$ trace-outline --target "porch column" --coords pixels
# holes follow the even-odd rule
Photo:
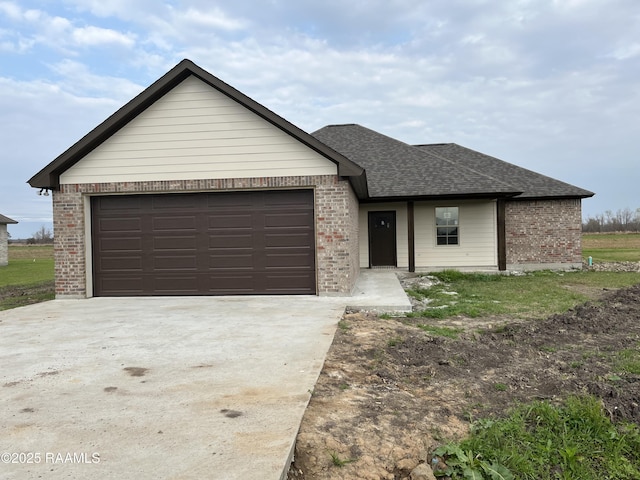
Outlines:
[[[409,272],[415,272],[415,245],[414,232],[415,228],[414,219],[414,202],[410,200],[407,204],[407,215],[408,237],[408,268]]]

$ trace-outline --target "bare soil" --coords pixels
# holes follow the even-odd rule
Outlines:
[[[515,403],[542,400],[558,402],[573,394],[590,394],[599,397],[613,421],[630,421],[640,424],[640,375],[623,372],[618,352],[628,349],[640,352],[640,285],[602,294],[600,299],[579,306],[566,313],[541,320],[514,322],[505,317],[476,319],[460,318],[427,322],[431,325],[463,328],[457,339],[425,333],[416,324],[427,323],[426,319],[381,319],[373,314],[362,312],[346,314],[338,330],[301,425],[289,479],[406,479],[419,462],[429,462],[430,454],[438,445],[467,434],[470,420],[491,416],[503,416]]]

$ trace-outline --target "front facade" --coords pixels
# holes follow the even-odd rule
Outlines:
[[[17,224],[18,222],[10,218],[0,214],[0,267],[8,265],[8,235],[7,224]]]
[[[527,220],[533,204],[509,200],[520,191],[509,184],[483,185],[483,190],[453,195],[418,191],[401,194],[376,183],[376,165],[365,165],[351,152],[323,138],[322,130],[310,136],[190,62],[185,60],[28,181],[31,186],[52,190],[55,240],[56,292],[58,297],[154,295],[316,294],[343,295],[351,293],[361,268],[399,268],[414,271],[443,268],[504,270],[508,265],[571,264],[579,253],[579,237],[560,241],[545,237],[544,215],[554,217],[554,208],[562,209],[569,223],[580,211],[580,199],[540,209]],[[329,130],[331,134],[350,134],[345,143],[367,148],[356,136],[371,131],[350,128]],[[393,145],[394,154],[400,151],[419,162],[425,154],[399,142]],[[519,241],[521,235],[539,235],[540,241],[534,247]],[[468,184],[477,184],[476,174],[460,168],[460,176],[468,178]],[[564,256],[557,253],[571,243],[572,253]]]

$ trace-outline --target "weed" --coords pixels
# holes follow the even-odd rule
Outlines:
[[[400,344],[404,341],[402,337],[398,336],[390,338],[387,342],[387,345],[390,347],[394,347]]]
[[[554,406],[546,402],[535,402],[515,407],[506,418],[478,420],[472,423],[470,437],[457,444],[448,444],[433,453],[442,457],[450,469],[443,473],[454,478],[475,478],[479,479],[514,478],[550,480],[559,478],[568,479],[595,480],[604,478],[629,479],[640,479],[640,428],[634,424],[613,424],[597,398],[588,397],[571,397],[561,406]],[[483,466],[495,466],[495,472],[486,470]],[[474,476],[466,475],[472,471]]]
[[[548,353],[554,353],[558,351],[559,350],[555,347],[547,346],[541,346],[540,349],[540,351]]]
[[[618,352],[617,357],[616,366],[616,370],[622,373],[626,373],[631,374],[640,375],[640,349],[626,349]]]
[[[421,329],[430,334],[437,336],[441,336],[454,339],[457,339],[459,334],[463,331],[461,329],[446,327],[440,327],[422,324],[416,325]]]
[[[502,383],[495,383],[494,385],[494,389],[497,391],[505,392],[508,388],[508,387],[506,384]]]
[[[351,329],[351,326],[343,319],[342,319],[338,322],[338,326],[343,333],[346,332]]]
[[[329,453],[332,461],[332,464],[337,467],[340,468],[344,467],[346,465],[355,461],[354,459],[346,458],[341,458],[337,452],[333,451]]]
[[[432,465],[433,465],[434,473],[438,476],[446,475],[454,478],[462,478],[474,480],[482,480],[486,478],[506,480],[512,480],[515,476],[504,466],[493,462],[485,461],[481,455],[470,450],[464,450],[457,445],[453,444],[448,444],[435,450]],[[439,461],[439,457],[445,459],[446,465]]]

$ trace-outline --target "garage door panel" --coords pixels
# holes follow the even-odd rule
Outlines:
[[[210,255],[210,271],[223,270],[240,270],[251,271],[255,269],[255,262],[254,255],[253,252],[241,253],[218,255]]]
[[[142,195],[133,196],[125,195],[127,196],[113,195],[115,196],[103,197],[93,197],[94,204],[98,203],[102,211],[109,212],[119,212],[124,214],[133,212],[137,214],[142,207],[143,202],[146,200],[146,196]],[[103,200],[108,198],[108,200],[103,201]]]
[[[303,294],[310,288],[315,287],[315,275],[302,273],[297,275],[287,274],[265,274],[265,282],[268,286],[267,293],[272,294]],[[295,285],[293,288],[291,284]]]
[[[225,232],[223,233],[213,233],[208,239],[209,248],[213,250],[218,249],[225,249],[229,247],[229,245],[235,245],[235,248],[253,248],[253,237],[252,233],[232,234]]]
[[[153,291],[160,295],[194,295],[199,293],[198,278],[196,275],[191,276],[179,275],[171,276],[155,275],[149,278],[153,281]]]
[[[153,213],[164,213],[164,212],[180,210],[185,211],[198,211],[198,204],[192,201],[192,199],[187,195],[179,195],[145,195],[145,200],[149,200]]]
[[[194,236],[166,236],[164,235],[153,238],[153,247],[156,251],[171,250],[183,250],[195,252],[197,248],[197,238]]]
[[[117,233],[122,232],[142,232],[141,218],[127,218],[121,215],[120,218],[114,219],[104,219],[100,220],[100,230],[105,233],[109,232],[113,232]]]
[[[281,228],[289,230],[293,230],[299,228],[306,229],[312,221],[312,216],[310,213],[302,212],[283,212],[279,214],[266,214],[264,224],[266,228]]]
[[[313,201],[313,190],[289,190],[276,192],[266,191],[184,194],[152,194],[96,197],[92,198],[92,215],[94,295],[215,295],[248,294],[315,294],[315,247]]]
[[[164,230],[169,231],[178,231],[186,230],[195,232],[197,229],[197,220],[195,216],[191,214],[187,215],[177,216],[176,215],[168,216],[153,216],[153,227],[155,231],[160,231]]]
[[[118,237],[112,238],[106,237],[99,240],[99,248],[104,252],[119,252],[123,251],[138,252],[142,252],[142,239],[138,237],[128,238],[122,238]]]
[[[209,215],[209,229],[213,231],[222,231],[226,229],[242,229],[251,230],[253,227],[253,215],[250,213],[240,214],[231,212],[226,214],[215,214]]]
[[[143,277],[142,275],[134,276],[130,275],[122,276],[113,276],[105,276],[99,279],[98,287],[103,291],[110,292],[111,295],[116,296],[143,295],[145,291],[144,286]]]
[[[297,254],[293,253],[282,254],[270,252],[267,252],[265,259],[266,259],[265,266],[266,269],[272,269],[277,268],[285,270],[293,269],[297,270],[304,269],[309,269],[309,254],[305,252]]]
[[[266,248],[284,248],[299,247],[309,249],[311,249],[313,244],[313,235],[306,232],[299,232],[295,233],[289,233],[285,234],[277,233],[268,233],[264,236]]]
[[[118,272],[122,271],[133,272],[142,272],[142,262],[139,256],[124,256],[120,257],[110,257],[101,259],[100,264],[100,270],[103,272]]]
[[[173,270],[181,272],[188,271],[197,272],[197,258],[192,254],[191,256],[158,256],[154,258],[154,270],[159,271]]]

